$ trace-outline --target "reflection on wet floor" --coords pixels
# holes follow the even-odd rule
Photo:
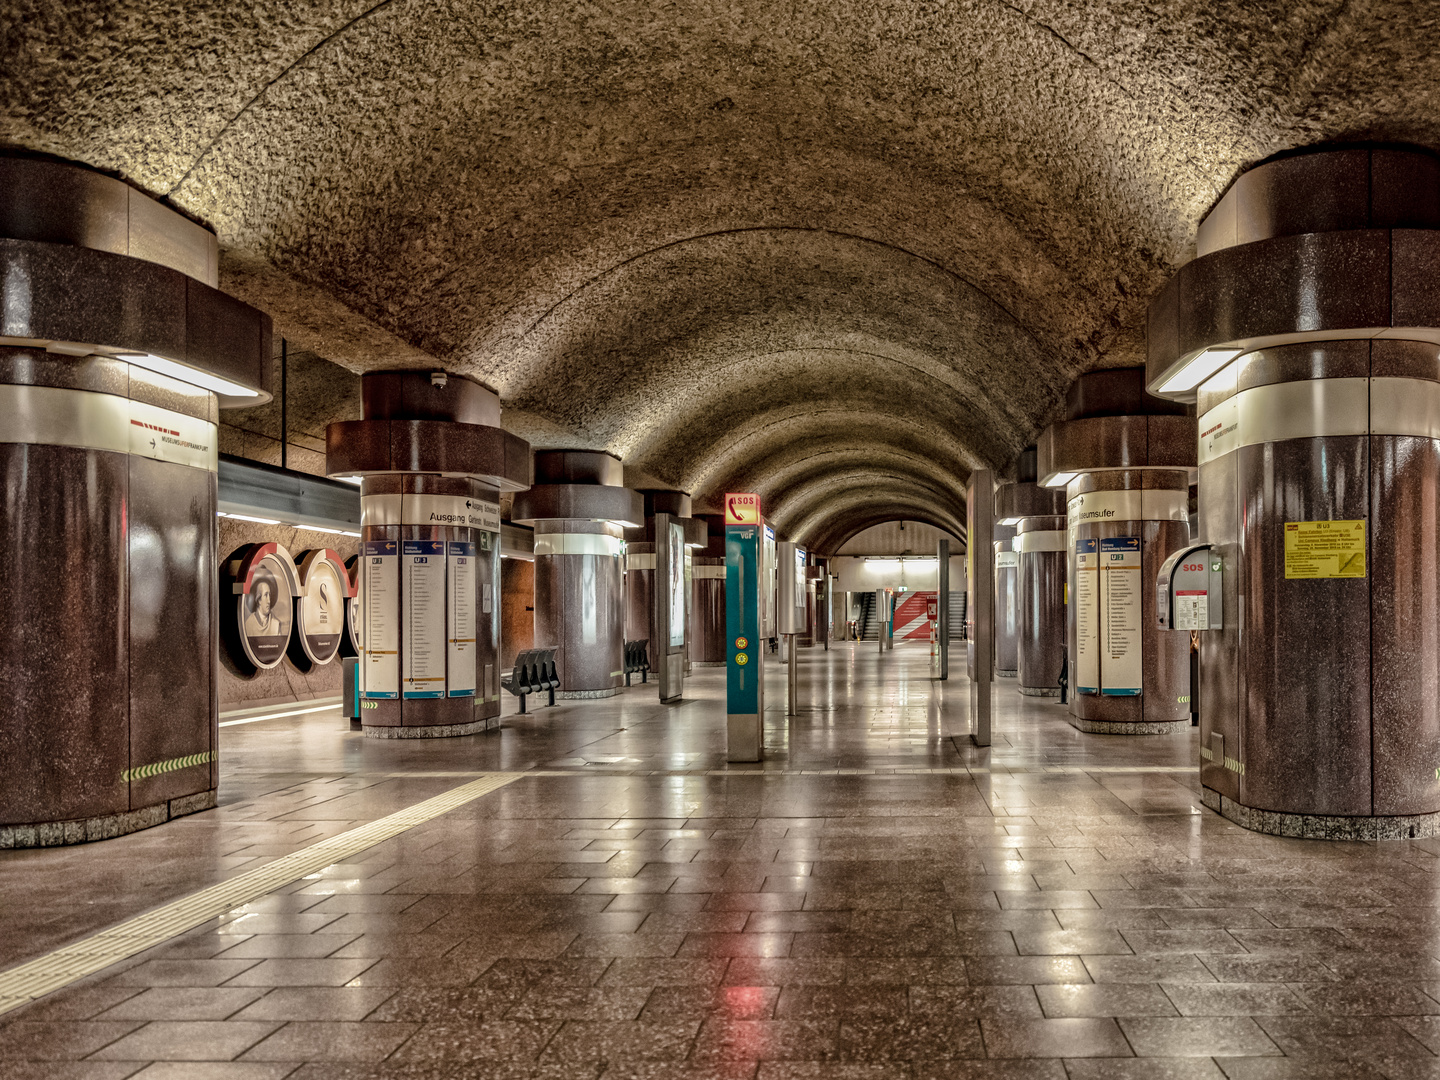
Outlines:
[[[965,727],[966,679],[934,683],[925,647],[802,650],[800,715],[786,721],[783,667],[767,668],[767,761],[755,766],[726,766],[722,670],[697,669],[680,705],[659,706],[651,686],[507,718],[498,733],[442,741],[365,740],[332,710],[237,726],[223,731],[221,807],[147,832],[79,848],[0,853],[1,959],[9,965],[497,770],[525,772],[522,778],[2,1018],[0,1074],[7,1076],[461,1077],[958,1078],[1440,1076],[1440,918],[1434,881],[1436,842],[1350,843],[1289,840],[1252,834],[1199,807],[1195,736],[1085,736],[1067,725],[1063,706],[997,686],[993,748],[972,748]]]

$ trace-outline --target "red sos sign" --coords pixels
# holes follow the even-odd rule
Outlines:
[[[1185,564],[1180,568],[1184,571],[1202,571],[1206,568],[1203,563],[1199,564]]]

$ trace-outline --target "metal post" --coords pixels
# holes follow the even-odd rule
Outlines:
[[[994,566],[989,539],[994,529],[994,483],[992,470],[978,468],[972,472],[967,493],[967,621],[969,629],[967,648],[968,670],[971,686],[969,709],[972,739],[977,746],[991,746],[992,683],[994,676]]]
[[[793,716],[797,714],[798,683],[798,661],[796,651],[796,635],[792,634],[788,636],[788,679],[787,716]]]
[[[282,337],[281,346],[281,397],[280,466],[288,469],[288,342]]]
[[[885,629],[884,614],[886,602],[886,592],[882,589],[876,589],[874,596],[874,615],[877,622],[877,641],[881,655],[885,652]]]
[[[948,680],[949,663],[950,613],[949,538],[941,538],[938,542],[938,589],[937,593],[939,680]]]

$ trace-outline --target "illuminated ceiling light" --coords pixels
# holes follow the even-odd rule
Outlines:
[[[1054,474],[1048,479],[1044,486],[1048,488],[1064,488],[1079,474],[1074,472],[1063,472]]]
[[[117,358],[134,365],[179,380],[220,395],[234,397],[260,397],[259,391],[190,366],[151,354],[119,354]]]
[[[1160,393],[1180,393],[1192,390],[1216,373],[1241,354],[1243,350],[1222,348],[1220,349],[1207,349],[1196,355],[1158,389]]]
[[[357,532],[285,521],[217,511],[216,517],[269,525],[277,525],[304,531],[358,538],[361,534]]]
[[[363,482],[363,477],[357,475],[355,476],[338,476],[332,478],[340,481],[358,486],[360,486]]]
[[[1012,527],[1016,525],[1022,520],[1022,516],[1013,516],[1000,519],[997,523],[999,526]]]

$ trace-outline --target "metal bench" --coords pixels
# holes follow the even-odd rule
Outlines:
[[[555,660],[556,648],[546,649],[534,649],[521,651],[517,656],[512,672],[501,675],[501,686],[520,699],[519,713],[526,713],[526,695],[548,691],[548,705],[555,706],[555,690],[560,686]]]
[[[631,686],[631,674],[639,671],[642,675],[642,683],[648,682],[648,672],[650,668],[648,657],[648,638],[624,642],[624,670],[626,686]]]

